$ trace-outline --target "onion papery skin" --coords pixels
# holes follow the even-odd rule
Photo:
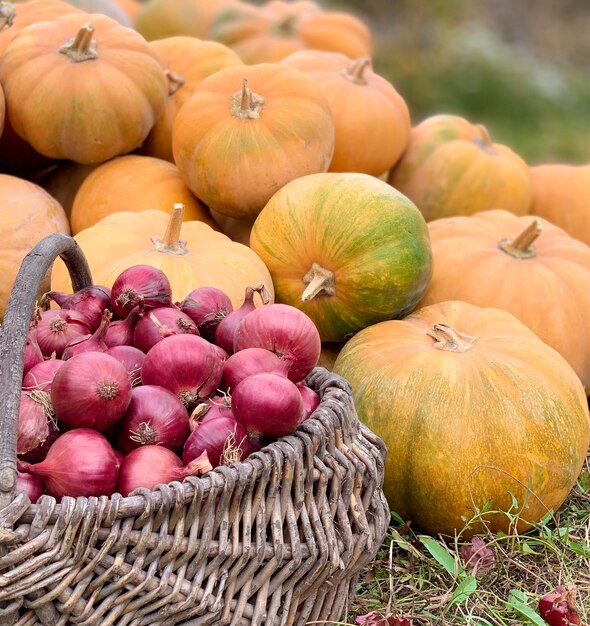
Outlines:
[[[161,446],[146,445],[135,449],[125,456],[120,468],[117,489],[123,496],[127,496],[135,490],[139,488],[153,489],[157,484],[167,484],[173,481],[180,481],[187,476],[200,474],[210,470],[211,466],[207,460],[196,459],[185,467],[179,457],[172,451]]]
[[[106,354],[110,355],[120,362],[126,368],[132,388],[142,383],[141,382],[141,368],[145,359],[145,353],[133,346],[129,345],[113,346],[107,350]]]
[[[39,346],[44,357],[49,358],[55,353],[56,358],[61,358],[65,347],[73,338],[84,336],[90,334],[90,327],[82,316],[78,313],[65,309],[56,309],[42,312],[36,328],[36,338]]]
[[[16,483],[14,490],[15,494],[22,492],[27,494],[32,504],[35,504],[44,492],[44,486],[41,478],[25,472],[18,471]]]
[[[186,298],[178,305],[181,310],[192,319],[197,326],[200,335],[209,341],[213,341],[215,336],[215,331],[220,322],[230,313],[234,310],[230,298],[220,289],[213,287],[200,287],[190,292]]]
[[[318,362],[321,351],[321,342],[319,333],[313,321],[304,313],[291,305],[281,304],[269,304],[253,311],[242,320],[235,333],[234,352],[253,347],[265,348],[274,352],[277,356],[291,363],[288,375],[289,379],[296,383],[301,381],[311,372]]]
[[[105,335],[104,341],[108,348],[119,346],[132,346],[133,343],[135,327],[143,315],[144,308],[142,305],[138,305],[122,320],[111,321]]]
[[[69,428],[93,428],[100,431],[106,429],[120,419],[127,409],[131,398],[131,385],[126,368],[112,356],[99,352],[87,352],[75,356],[65,362],[55,375],[51,389],[51,398],[57,417]]]
[[[29,392],[36,389],[41,391],[50,392],[53,379],[56,373],[65,362],[59,359],[48,359],[37,364],[28,371],[23,380],[22,390]]]
[[[21,391],[17,440],[17,453],[20,458],[26,461],[35,463],[43,460],[52,444],[59,435],[59,432],[49,393],[43,391],[35,390],[31,392]]]
[[[247,457],[250,451],[249,439],[245,428],[232,417],[218,417],[204,421],[197,425],[190,435],[184,447],[183,454],[183,460],[186,465],[198,457],[205,451],[212,466],[217,467],[242,460]]]
[[[209,397],[219,388],[223,370],[224,360],[221,352],[214,346],[201,337],[192,335],[176,335],[165,338],[157,343],[147,354],[141,370],[142,384],[147,385],[155,385],[163,387],[175,393],[187,408],[191,407]]]
[[[297,383],[297,387],[302,397],[303,404],[304,410],[304,414],[302,419],[300,423],[308,419],[318,406],[320,402],[320,398],[318,394],[313,390],[307,386],[303,383]]]
[[[264,348],[253,347],[255,348],[247,348],[231,355],[225,362],[222,379],[223,388],[230,391],[236,387],[239,382],[250,375],[267,372],[279,371],[283,371],[284,364],[278,356],[273,352]]]
[[[44,462],[33,464],[17,461],[18,470],[41,477],[48,493],[59,501],[64,496],[78,497],[83,496],[111,496],[115,489],[118,473],[118,461],[110,444],[104,436],[95,430],[81,428],[69,431],[61,435],[52,445]]]
[[[35,366],[43,361],[44,357],[36,338],[36,329],[31,329],[28,334],[25,347],[23,366],[23,377]]]
[[[185,334],[200,335],[197,326],[189,316],[184,314],[178,307],[159,307],[147,312],[137,323],[135,327],[133,342],[134,346],[146,353],[158,342],[166,337],[181,334]]]
[[[181,450],[189,435],[189,419],[186,409],[174,393],[161,387],[150,385],[143,385],[132,390],[131,401],[126,412],[116,426],[116,433],[114,439],[114,445],[125,454],[136,448],[145,445],[160,445],[171,450]]]
[[[231,407],[231,399],[229,395],[226,394],[222,395],[213,395],[202,403],[198,404],[192,412],[189,419],[189,427],[191,432],[200,424],[207,420],[222,417],[235,419]]]
[[[262,373],[247,377],[237,385],[232,394],[232,410],[236,420],[245,427],[249,436],[253,438],[278,438],[291,434],[303,419],[304,413],[303,399],[296,385],[284,375],[279,373]]]
[[[92,332],[96,331],[100,325],[104,309],[111,310],[111,290],[106,287],[98,285],[92,285],[78,291],[73,294],[67,294],[55,291],[51,291],[46,294],[47,298],[51,299],[55,302],[63,309],[68,309],[79,313],[87,322]]]
[[[160,270],[147,265],[136,265],[126,269],[115,279],[111,291],[111,302],[113,310],[119,318],[125,318],[131,310],[142,302],[146,311],[157,307],[168,306],[172,305],[172,292],[170,282],[164,273]]]
[[[101,324],[94,333],[73,339],[65,347],[61,358],[66,361],[75,356],[87,352],[106,352],[108,348],[104,340],[109,326],[112,313],[108,308],[103,311]]]

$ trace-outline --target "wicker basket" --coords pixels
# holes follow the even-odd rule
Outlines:
[[[40,282],[58,255],[69,265],[74,290],[91,283],[88,266],[73,238],[54,234],[41,242],[23,262],[0,333],[1,434],[0,447],[0,623],[21,626],[80,624],[98,626],[191,625],[300,625],[315,621],[337,622],[343,615],[361,569],[372,559],[383,540],[390,514],[382,490],[385,449],[383,443],[358,421],[347,382],[323,369],[317,367],[306,382],[322,396],[318,410],[292,435],[278,440],[241,462],[209,472],[205,476],[135,492],[131,497],[63,498],[60,504],[47,495],[32,506],[25,494],[12,494],[16,468],[16,437],[24,342]]]

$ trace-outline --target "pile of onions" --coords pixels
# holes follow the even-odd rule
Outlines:
[[[84,318],[78,313],[64,309],[50,310],[42,312],[36,327],[35,336],[40,349],[44,357],[51,357],[54,353],[57,358],[61,358],[63,351],[69,342],[76,338],[87,335],[91,332],[90,327]]]
[[[80,314],[87,322],[92,333],[98,328],[101,322],[104,309],[111,309],[111,290],[106,287],[94,285],[82,289],[73,294],[67,294],[55,291],[51,291],[44,295],[44,300],[50,299],[57,303],[61,309],[67,309]]]
[[[238,423],[234,417],[226,417],[221,416],[200,422],[190,435],[184,447],[183,454],[183,463],[188,464],[206,453],[212,466],[217,467],[222,464],[226,465],[233,462],[240,461],[248,455],[250,450],[248,434],[242,424]]]
[[[63,351],[62,358],[65,361],[79,354],[86,352],[106,352],[108,348],[105,342],[105,339],[112,315],[110,309],[104,309],[100,325],[94,333],[79,337],[69,341]]]
[[[36,330],[32,329],[28,334],[25,346],[23,368],[23,375],[25,375],[36,365],[43,362],[44,357],[38,344],[36,337]]]
[[[125,270],[116,278],[111,290],[111,302],[113,310],[119,318],[124,318],[137,306],[142,302],[146,311],[157,307],[168,306],[172,304],[172,292],[170,282],[164,273],[160,270],[147,265],[135,265]]]
[[[43,460],[52,444],[59,435],[59,431],[49,393],[39,390],[28,392],[21,391],[17,440],[17,453],[21,459],[31,462],[37,462]]]
[[[169,336],[181,334],[186,334],[199,335],[198,328],[191,318],[176,307],[159,307],[150,311],[139,320],[135,327],[133,340],[134,346],[146,353],[159,341]]]
[[[233,311],[233,307],[230,298],[222,291],[214,287],[200,287],[190,292],[186,298],[178,305],[182,312],[186,314],[196,324],[200,335],[209,341],[213,341],[215,336],[216,329],[219,324],[227,315]]]
[[[41,362],[31,368],[26,374],[23,379],[22,387],[23,391],[42,390],[40,391],[50,392],[52,382],[56,373],[64,363],[61,359],[52,358]]]

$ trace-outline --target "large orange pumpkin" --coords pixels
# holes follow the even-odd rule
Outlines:
[[[165,70],[169,86],[169,95],[163,116],[157,121],[144,143],[141,150],[143,154],[173,161],[172,142],[172,130],[178,111],[194,92],[196,88],[203,79],[226,67],[243,64],[235,52],[220,43],[179,36],[154,41],[149,44],[158,56]]]
[[[465,536],[484,530],[484,519],[492,532],[513,530],[512,519],[496,510],[521,516],[517,529],[524,530],[561,505],[581,472],[590,440],[590,423],[585,393],[576,375],[564,359],[513,316],[499,309],[477,307],[463,302],[447,302],[422,308],[403,320],[382,322],[357,333],[343,348],[333,368],[350,382],[359,418],[384,440],[388,448],[384,487],[391,509],[428,533],[452,535],[479,513]]]
[[[45,236],[56,233],[70,234],[67,218],[60,204],[38,185],[12,176],[0,174],[0,321],[3,317],[14,282],[22,261],[28,252]],[[41,291],[47,291],[50,284],[47,279],[41,287]]]
[[[184,215],[186,220],[197,220],[206,222],[211,226],[215,225],[207,209],[191,192],[183,182],[175,165],[167,161],[151,157],[135,155],[126,155],[114,159],[98,166],[83,179],[74,199],[71,214],[71,227],[74,234],[95,224],[104,217],[117,211],[142,212],[150,209],[171,213],[174,203],[182,203],[185,208]]]
[[[71,13],[49,22],[41,22],[28,26],[6,48],[0,68],[0,79],[5,91],[9,119],[16,132],[40,153],[55,159],[68,159],[82,163],[102,162],[114,156],[131,151],[139,146],[164,110],[168,87],[164,72],[154,52],[140,35],[101,14]]]
[[[562,354],[580,377],[586,389],[590,392],[590,329],[587,324],[587,312],[590,308],[590,247],[569,237],[564,231],[543,220],[536,220],[530,216],[518,217],[506,211],[494,210],[467,217],[448,218],[434,221],[428,224],[433,252],[433,277],[420,305],[425,305],[451,300],[463,300],[479,306],[500,308],[509,311],[535,332],[540,338]]]
[[[271,277],[262,260],[248,247],[232,241],[202,221],[183,221],[183,205],[177,205],[171,215],[162,211],[150,210],[137,213],[119,212],[107,216],[93,226],[78,233],[75,237],[88,260],[94,281],[98,284],[111,285],[119,274],[128,267],[138,264],[146,264],[162,270],[171,282],[174,301],[181,301],[191,290],[204,286],[213,286],[225,292],[230,298],[235,309],[243,302],[246,286],[264,283],[273,299],[274,291]],[[71,293],[71,286],[67,271],[62,261],[58,260],[54,265],[51,280],[52,289]]]
[[[186,183],[196,195],[212,209],[227,216],[253,220],[273,194],[289,181],[307,174],[326,171],[332,158],[334,146],[334,126],[327,101],[312,79],[287,65],[267,63],[254,66],[236,66],[223,69],[204,80],[178,113],[173,130],[173,151],[175,161]]]
[[[310,50],[304,50],[291,55],[282,62],[308,74],[321,88],[329,103],[335,126],[335,149],[329,172],[357,172],[378,176],[389,170],[398,161],[408,142],[410,131],[410,114],[404,99],[400,96],[391,83],[372,71],[370,59],[366,56],[353,61],[343,54]]]
[[[590,165],[542,164],[530,168],[533,182],[533,200],[531,212],[536,215],[544,218],[563,229],[571,236],[590,245]]]
[[[529,212],[532,199],[532,185],[529,169],[525,162],[508,147],[493,142],[484,126],[472,124],[462,117],[447,115],[437,115],[426,119],[412,130],[408,147],[401,159],[392,170],[389,177],[390,184],[410,198],[423,213],[427,221],[454,215],[468,215],[488,209],[505,209],[521,216]]]
[[[353,58],[372,55],[371,33],[365,24],[350,13],[323,11],[317,3],[304,0],[289,3],[282,0],[272,0],[258,8],[246,2],[236,1],[219,13],[211,28],[211,37],[232,47],[246,63],[251,64],[280,61],[292,53],[304,49],[339,52]]]

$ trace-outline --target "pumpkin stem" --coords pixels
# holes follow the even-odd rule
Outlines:
[[[534,258],[537,254],[535,249],[532,245],[542,232],[542,224],[539,219],[534,219],[515,239],[508,239],[502,240],[497,244],[501,250],[515,258],[524,259]]]
[[[243,79],[242,89],[232,96],[231,109],[232,116],[238,117],[243,120],[252,119],[258,119],[265,101],[262,96],[254,92],[249,88],[247,79]]]
[[[426,334],[435,340],[433,347],[441,350],[459,353],[467,352],[476,340],[476,337],[468,335],[453,328],[445,324],[435,324]]]
[[[364,75],[366,69],[371,67],[371,61],[370,57],[362,57],[357,59],[347,68],[341,71],[342,75],[356,84],[362,85],[366,85],[367,81]]]
[[[16,11],[12,4],[3,0],[0,4],[0,31],[1,31],[12,26],[14,22],[16,15]]]
[[[183,255],[188,254],[188,250],[186,246],[186,241],[180,240],[180,234],[182,226],[184,214],[184,204],[180,203],[174,203],[172,212],[163,238],[152,237],[151,240],[156,251],[170,254]]]
[[[90,22],[82,26],[75,37],[67,41],[63,46],[59,48],[59,52],[66,55],[71,61],[77,63],[97,59],[98,55],[96,47],[96,41],[92,39],[94,32],[94,25]]]
[[[333,272],[323,267],[319,264],[314,262],[309,270],[303,278],[303,282],[307,285],[301,296],[301,301],[308,301],[320,296],[334,296],[336,292],[335,276]]]
[[[482,124],[478,124],[474,126],[477,130],[478,134],[473,138],[473,142],[477,145],[483,150],[491,154],[496,154],[490,135],[486,127]]]
[[[171,96],[177,92],[186,82],[186,77],[180,73],[174,72],[170,70],[166,70],[164,72],[168,82],[168,95]]]

